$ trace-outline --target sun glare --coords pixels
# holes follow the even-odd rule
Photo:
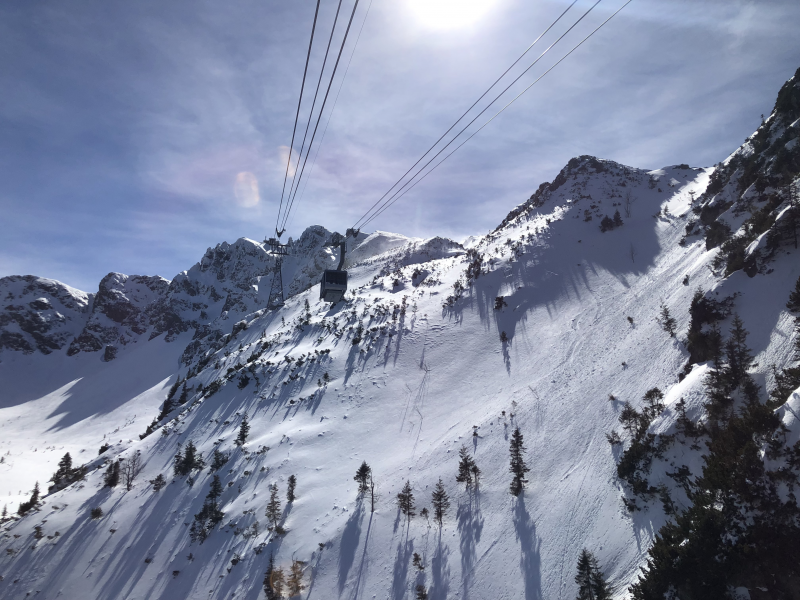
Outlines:
[[[452,29],[469,25],[477,21],[488,12],[497,0],[407,0],[408,4],[415,16],[424,26],[434,29]]]

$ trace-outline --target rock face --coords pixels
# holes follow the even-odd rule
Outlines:
[[[16,351],[28,354],[37,351],[46,354],[62,349],[82,330],[90,314],[93,299],[93,295],[77,290],[57,281],[28,275],[29,276],[12,276],[0,278],[0,351]]]
[[[165,296],[169,286],[169,281],[160,277],[138,276],[130,276],[118,273],[110,273],[100,281],[98,292],[95,297],[90,317],[80,334],[71,342],[66,354],[72,356],[82,352],[95,352],[104,349],[104,360],[112,360],[116,354],[116,349],[138,339],[148,331],[152,324],[156,306]]]
[[[66,348],[68,357],[84,353],[97,353],[106,361],[114,359],[121,350],[130,344],[150,340],[163,334],[169,343],[182,333],[194,330],[194,340],[187,350],[188,355],[201,346],[215,343],[245,317],[266,307],[272,280],[276,272],[276,260],[263,243],[241,237],[232,244],[223,242],[207,250],[198,263],[175,276],[172,281],[160,277],[110,273],[101,280],[97,294],[81,292],[56,281],[30,276],[13,276],[0,279],[0,351],[11,351],[29,354],[37,351],[46,354]],[[338,264],[338,249],[327,246],[334,234],[320,226],[310,226],[297,240],[289,239],[287,244],[289,255],[284,258],[282,268],[284,292],[287,297],[301,293],[317,283],[322,271]],[[349,245],[358,245],[368,236],[361,234],[357,240],[349,240]]]

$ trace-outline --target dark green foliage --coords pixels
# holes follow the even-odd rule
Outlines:
[[[281,504],[278,493],[278,488],[277,483],[274,483],[269,486],[270,494],[270,499],[266,508],[266,515],[268,519],[272,524],[273,528],[277,529],[279,521],[281,517]]]
[[[610,587],[609,587],[594,555],[584,548],[579,557],[577,565],[577,573],[575,577],[575,581],[578,585],[579,589],[576,600],[611,600],[612,596]]]
[[[277,586],[281,589],[276,589],[275,583],[277,578],[275,572],[280,570],[276,568],[274,562],[274,555],[270,553],[270,557],[263,581],[263,588],[266,596],[266,600],[280,600],[282,588],[282,580],[280,586]],[[281,574],[281,581],[282,579],[282,572]]]
[[[414,501],[414,497],[410,483],[408,479],[401,492],[397,494],[397,498],[398,506],[402,514],[406,516],[407,520],[409,521],[416,515]]]
[[[181,405],[185,404],[187,402],[188,396],[188,392],[186,384],[185,380],[182,386],[180,396],[177,402]]]
[[[103,518],[102,517],[104,513],[101,507],[95,507],[97,508],[92,508],[90,511],[90,518],[94,520],[95,519]]]
[[[188,475],[193,469],[201,469],[206,465],[201,455],[190,439],[183,450],[179,450],[174,459],[174,472],[176,476],[183,476]]]
[[[416,587],[415,600],[428,600],[428,594],[426,589],[423,584],[418,584]]]
[[[234,443],[238,446],[243,446],[246,442],[249,432],[250,427],[247,415],[245,413],[242,419],[237,437]]]
[[[54,484],[47,489],[49,494],[64,488],[73,483],[85,479],[86,470],[83,466],[75,468],[72,467],[72,460],[70,454],[66,453],[59,463],[58,468],[50,480]]]
[[[725,223],[718,221],[713,221],[708,227],[706,231],[706,250],[710,250],[721,245],[731,237],[731,228]]]
[[[219,499],[222,495],[223,489],[219,476],[215,474],[210,485],[209,491],[200,512],[194,515],[194,521],[190,529],[190,536],[192,541],[198,541],[202,544],[216,525],[222,521],[224,514],[219,507]]]
[[[120,478],[120,464],[118,460],[113,460],[109,465],[104,476],[104,487],[115,487],[118,485]]]
[[[440,477],[432,494],[432,505],[434,513],[434,518],[441,528],[443,523],[443,520],[450,506],[449,498],[444,488],[443,483]]]
[[[293,473],[288,479],[287,492],[287,503],[293,503],[296,497],[295,490],[297,481],[296,477]]]
[[[412,565],[420,571],[424,571],[424,565],[422,557],[415,551],[412,558]]]
[[[616,210],[613,216],[613,223],[614,227],[618,227],[623,225],[624,223],[619,212],[619,210]]]
[[[668,333],[671,337],[675,337],[677,322],[674,317],[672,317],[667,306],[662,301],[660,308],[660,312],[658,321],[664,331]]]
[[[358,483],[358,492],[359,496],[362,496],[369,491],[369,483],[372,476],[372,471],[368,464],[364,460],[353,479]]]
[[[505,307],[507,307],[507,303],[504,298],[504,296],[497,296],[495,299],[494,309],[497,310],[501,310]]]
[[[248,385],[250,381],[250,377],[247,374],[244,373],[240,374],[239,379],[237,385],[238,389],[244,389]]]
[[[466,447],[462,445],[459,452],[459,459],[458,472],[455,480],[460,483],[464,483],[468,490],[472,487],[474,479],[477,486],[477,477],[475,477],[475,472],[480,473],[480,471],[469,453]]]
[[[38,481],[37,481],[32,491],[30,499],[27,501],[20,503],[18,509],[18,513],[21,517],[31,510],[38,507],[40,492]]]
[[[162,474],[158,474],[153,480],[150,480],[150,482],[153,487],[153,492],[159,492],[166,484],[166,480]]]
[[[601,231],[602,232],[606,232],[614,229],[615,225],[613,220],[606,215],[602,219],[599,226]]]
[[[210,467],[211,471],[217,471],[225,465],[229,459],[229,455],[220,451],[218,448],[214,448],[212,455],[212,461]]]
[[[729,315],[733,299],[729,297],[721,301],[706,297],[702,288],[698,288],[693,297],[690,307],[690,323],[687,338],[687,348],[690,354],[689,364],[694,364],[710,360],[721,351],[722,340],[718,330],[714,328],[713,324]],[[713,325],[709,328],[705,328],[704,325]]]
[[[800,483],[800,451],[787,447],[781,432],[781,423],[773,407],[760,402],[758,388],[747,371],[752,362],[752,354],[746,344],[747,333],[738,316],[734,321],[724,355],[715,357],[714,370],[706,382],[708,422],[708,447],[701,476],[692,481],[688,467],[682,466],[669,475],[685,490],[692,504],[661,528],[650,551],[646,568],[631,591],[635,600],[662,600],[665,596],[677,598],[725,598],[730,587],[768,588],[770,598],[783,599],[795,598],[800,569],[795,558],[800,551],[800,514],[793,494],[782,492]],[[682,429],[688,429],[684,412]],[[734,389],[742,390],[738,396],[731,396]]]
[[[624,451],[617,466],[617,476],[627,483],[632,494],[637,497],[652,498],[658,490],[649,484],[647,478],[654,458],[661,457],[673,442],[673,436],[665,435],[657,436],[652,433],[648,433],[648,429],[653,420],[663,412],[663,393],[657,388],[653,388],[644,394],[645,405],[640,413],[630,403],[626,402],[618,420],[632,437],[630,444]],[[634,500],[626,500],[626,505],[631,511],[639,508]]]
[[[791,312],[800,312],[800,278],[797,279],[794,290],[790,293],[788,303],[787,301],[786,308]]]
[[[510,467],[509,469],[513,476],[512,482],[510,486],[510,493],[515,496],[519,496],[523,491],[526,481],[525,474],[531,470],[526,464],[524,460],[524,454],[525,450],[523,436],[518,426],[512,434],[510,445]]]
[[[105,452],[111,447],[110,444],[106,443],[103,443],[99,449],[98,455],[102,455]]]

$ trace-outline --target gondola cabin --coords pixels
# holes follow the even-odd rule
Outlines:
[[[324,271],[321,281],[320,290],[320,299],[326,302],[337,303],[342,299],[347,289],[348,275],[347,271],[334,269],[329,269]]]

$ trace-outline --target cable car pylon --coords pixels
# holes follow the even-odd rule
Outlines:
[[[276,260],[276,265],[271,284],[267,307],[270,311],[284,306],[284,295],[282,279],[282,263],[283,257],[288,255],[287,244],[281,244],[278,238],[273,237],[265,240],[264,242],[269,248],[268,252],[274,256]],[[282,230],[278,235],[283,234]]]

